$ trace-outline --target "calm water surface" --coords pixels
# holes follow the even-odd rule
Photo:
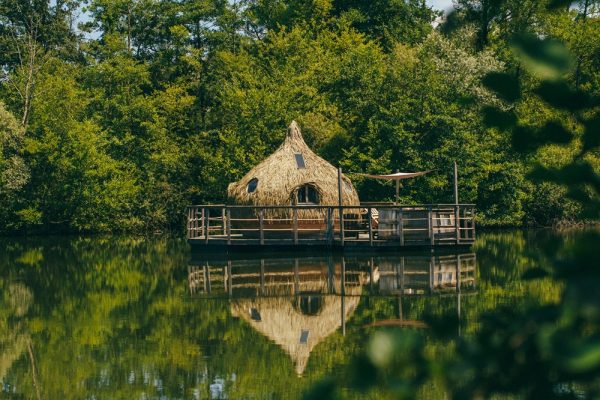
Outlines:
[[[427,337],[426,316],[457,317],[461,323],[452,334],[469,335],[478,329],[478,317],[504,303],[519,309],[533,303],[555,302],[561,289],[548,281],[523,282],[520,277],[525,270],[546,263],[538,249],[547,243],[575,240],[577,233],[559,234],[546,231],[512,232],[482,233],[470,252],[445,255],[419,254],[340,257],[323,254],[310,256],[244,257],[233,258],[192,256],[185,240],[162,238],[70,238],[0,239],[0,399],[184,399],[245,398],[266,399],[297,398],[316,381],[325,376],[339,377],[354,356],[363,350],[370,334],[378,329],[420,329]],[[434,381],[424,387],[422,398],[439,398],[444,395]],[[450,345],[431,341],[427,344],[436,352]]]

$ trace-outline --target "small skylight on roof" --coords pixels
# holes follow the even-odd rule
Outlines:
[[[248,193],[252,193],[256,190],[258,183],[258,179],[256,178],[252,178],[248,183],[247,187],[247,191]]]
[[[304,169],[306,168],[305,163],[305,161],[302,154],[300,153],[296,153],[295,155],[295,159],[297,164],[297,168],[300,169]]]

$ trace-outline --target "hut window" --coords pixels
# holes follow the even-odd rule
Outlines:
[[[297,204],[319,204],[319,197],[317,191],[315,187],[311,185],[304,185],[298,189],[297,194]]]
[[[247,191],[248,193],[252,193],[256,190],[258,183],[258,179],[256,178],[252,178],[248,183],[247,187]]]
[[[297,164],[297,168],[300,169],[304,169],[306,168],[305,163],[305,161],[302,154],[300,153],[296,153],[295,155],[295,159]]]

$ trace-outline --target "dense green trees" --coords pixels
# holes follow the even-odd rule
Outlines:
[[[0,97],[8,111],[0,113],[0,126],[14,125],[20,136],[18,147],[2,143],[3,159],[19,160],[22,179],[13,184],[0,179],[1,231],[20,229],[77,230],[81,231],[161,229],[180,226],[185,204],[224,200],[226,186],[277,147],[291,118],[299,121],[310,145],[326,158],[349,172],[436,169],[437,173],[406,183],[401,192],[403,202],[441,202],[451,200],[451,162],[457,160],[461,170],[461,201],[478,203],[480,222],[489,225],[550,224],[558,220],[579,220],[581,208],[563,200],[565,191],[554,184],[529,184],[524,177],[534,164],[565,161],[573,148],[552,145],[524,158],[510,149],[510,136],[484,125],[481,111],[489,107],[515,108],[517,117],[532,124],[552,118],[570,124],[569,113],[554,115],[532,92],[539,78],[517,62],[510,52],[509,36],[529,30],[565,41],[576,57],[567,78],[592,96],[600,92],[598,53],[599,22],[596,2],[583,1],[580,8],[563,8],[551,14],[536,2],[457,1],[458,11],[437,31],[431,23],[439,15],[421,0],[364,2],[333,0],[307,1],[181,1],[124,0],[79,2],[23,2],[14,0],[0,6]],[[506,104],[482,86],[481,77],[491,71],[506,71],[522,78],[523,101],[515,106]],[[394,189],[384,183],[355,180],[363,200],[392,199]],[[453,22],[460,21],[462,29],[452,30]]]

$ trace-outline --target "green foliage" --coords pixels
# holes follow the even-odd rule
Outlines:
[[[23,199],[23,194],[22,190],[30,178],[30,171],[22,157],[24,135],[24,131],[12,114],[7,111],[3,103],[0,103],[0,225],[12,228],[17,227],[19,223],[19,219],[13,212],[21,206]]]
[[[581,234],[561,246],[553,240],[540,250],[549,263],[526,271],[522,276],[527,281],[550,280],[562,288],[557,301],[549,304],[533,304],[523,310],[505,305],[481,316],[479,327],[472,335],[454,337],[454,324],[436,317],[430,325],[432,332],[441,340],[453,339],[457,350],[448,358],[429,357],[413,334],[396,332],[380,333],[371,339],[371,351],[358,358],[355,370],[360,371],[365,387],[381,389],[381,383],[369,377],[387,374],[386,391],[411,399],[426,378],[443,380],[446,393],[452,398],[479,398],[512,397],[529,399],[596,398],[600,395],[598,376],[600,372],[600,298],[592,294],[600,281],[600,258],[596,248],[600,240],[600,236],[595,229]],[[483,109],[485,122],[491,127],[509,132],[516,151],[535,160],[527,177],[536,184],[530,203],[529,214],[540,222],[565,218],[582,208],[590,218],[597,219],[600,211],[596,118],[598,113],[597,89],[591,81],[589,85],[580,85],[578,73],[571,82],[572,61],[568,48],[555,39],[516,32],[509,41],[516,58],[524,70],[525,76],[512,71],[486,74],[483,84],[506,103]],[[509,5],[510,1],[463,1],[462,5],[480,4],[476,11],[485,17]],[[491,197],[503,198],[504,191],[493,192],[494,185],[488,185],[492,190]],[[400,363],[393,364],[388,361],[399,357]],[[534,208],[543,201],[547,202],[544,207]],[[406,392],[398,392],[398,388],[406,388]]]
[[[561,7],[549,13],[543,1],[457,1],[457,10],[437,32],[430,23],[440,14],[422,1],[214,1],[95,0],[33,3],[10,1],[0,6],[0,98],[21,124],[27,146],[18,155],[33,173],[32,181],[20,189],[18,199],[3,207],[3,232],[17,229],[83,231],[180,229],[186,203],[225,202],[226,187],[279,146],[288,122],[298,120],[309,144],[323,157],[348,172],[382,172],[433,169],[437,172],[405,183],[401,191],[402,202],[447,202],[452,200],[452,162],[459,162],[461,201],[478,204],[480,225],[498,226],[593,218],[593,206],[556,208],[567,193],[573,198],[592,198],[595,183],[589,171],[598,171],[598,118],[596,109],[600,92],[600,71],[597,64],[599,20],[588,1],[578,11]],[[588,171],[587,180],[574,190],[558,190],[555,202],[537,203],[543,190],[525,183],[526,174],[539,167],[551,172],[558,185],[576,172],[562,169],[579,150],[584,151],[577,174]],[[390,184],[354,177],[363,201],[392,200],[395,190]],[[80,6],[85,6],[86,17],[76,31],[71,22]],[[528,154],[511,149],[511,142]]]

